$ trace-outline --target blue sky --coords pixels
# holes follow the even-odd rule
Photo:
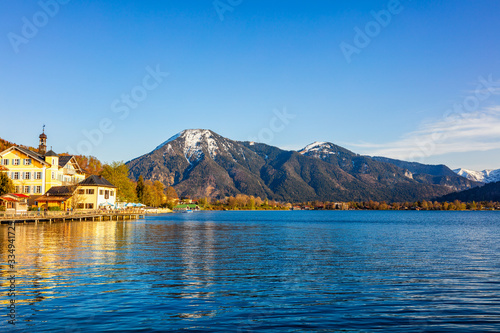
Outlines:
[[[148,152],[177,132],[189,128],[207,128],[232,139],[261,141],[287,149],[299,149],[314,141],[330,141],[362,154],[379,155],[473,169],[500,168],[500,86],[499,1],[492,1],[319,1],[277,1],[221,0],[214,5],[214,1],[95,1],[89,2],[61,0],[24,1],[6,0],[0,3],[0,112],[2,116],[0,138],[28,145],[36,145],[43,124],[47,125],[48,143],[55,151],[91,154],[105,161],[128,160]]]

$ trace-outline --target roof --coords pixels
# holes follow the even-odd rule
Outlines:
[[[1,195],[0,200],[5,201],[13,202],[17,202],[19,201],[18,199],[7,196],[2,196]]]
[[[40,202],[55,202],[53,201],[60,202],[70,200],[71,196],[51,196],[43,195],[45,196],[41,196],[35,199],[35,201]]]
[[[181,204],[176,206],[175,205],[174,209],[178,209],[191,208],[195,208],[199,207],[198,205],[194,204]]]
[[[65,164],[69,164],[67,163],[74,157],[72,156],[60,156],[59,159],[59,167],[63,167],[67,165]]]
[[[75,186],[58,186],[54,187],[51,187],[47,192],[45,195],[48,196],[72,196],[76,188]]]
[[[14,193],[12,194],[8,194],[14,196],[21,198],[28,198],[31,196],[23,194]]]
[[[72,159],[74,159],[74,167],[75,167],[77,171],[83,174],[85,173],[78,163],[76,159],[73,158],[76,157],[71,155],[69,156],[59,156],[59,166],[60,168],[64,168]]]
[[[44,160],[43,156],[39,155],[39,154],[28,149],[24,148],[20,146],[13,146],[3,152],[7,152],[15,149],[23,153],[29,157],[45,165],[48,165],[48,163]]]
[[[81,182],[77,184],[79,185],[77,186],[98,186],[111,187],[116,188],[116,187],[104,178],[101,176],[91,175]]]
[[[44,155],[46,157],[59,157],[58,153],[57,155],[53,150],[51,150]]]

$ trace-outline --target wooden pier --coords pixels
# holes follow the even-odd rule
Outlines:
[[[48,223],[78,221],[119,221],[139,219],[143,219],[146,214],[145,212],[132,210],[133,211],[104,211],[99,211],[67,212],[53,212],[49,211],[35,212],[30,212],[19,214],[0,213],[0,224],[21,223]]]

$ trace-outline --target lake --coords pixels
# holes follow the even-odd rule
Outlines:
[[[132,331],[155,332],[171,331],[194,332],[376,332],[500,332],[500,212],[295,211],[277,212],[203,212],[150,216],[143,220],[119,222],[74,222],[16,226],[15,250],[16,262],[16,326],[8,323],[9,287],[7,225],[0,226],[2,287],[0,331],[25,332],[73,332]]]

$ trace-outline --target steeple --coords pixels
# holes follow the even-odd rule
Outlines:
[[[47,137],[45,133],[44,134],[45,125],[43,125],[43,131],[41,135],[39,137],[39,144],[38,153],[41,155],[45,155],[47,147],[46,144]]]

